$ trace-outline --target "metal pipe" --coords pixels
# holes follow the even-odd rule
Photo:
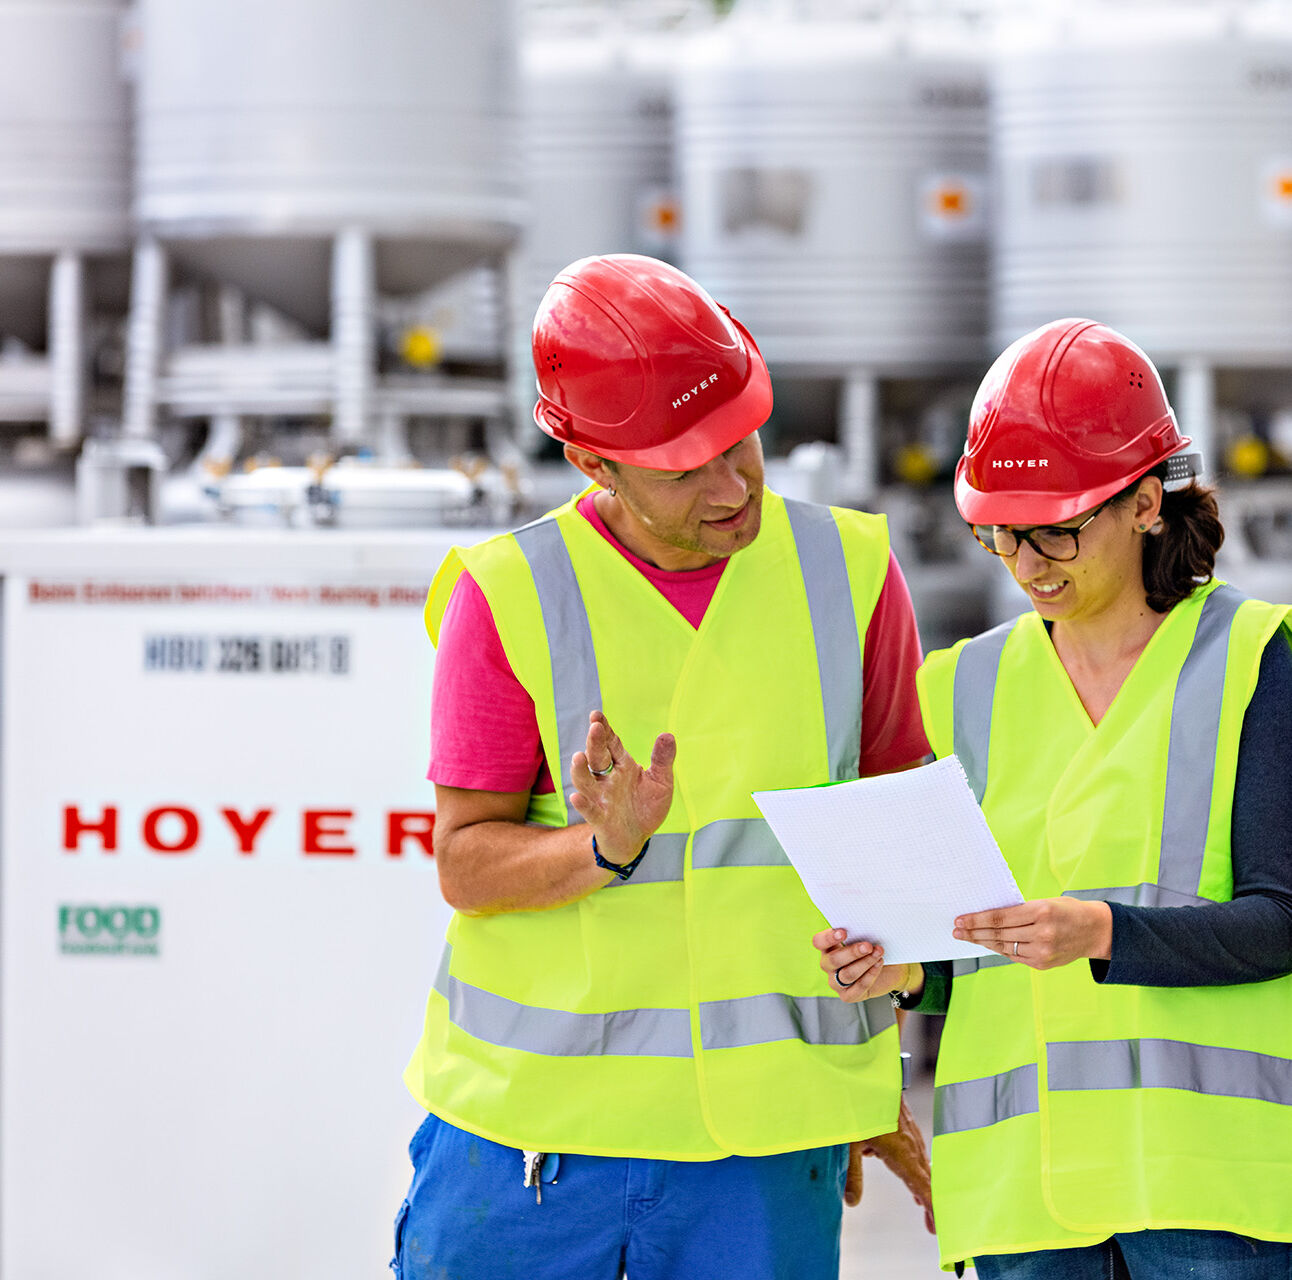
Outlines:
[[[1180,430],[1193,438],[1192,450],[1203,455],[1203,480],[1213,484],[1219,470],[1219,459],[1217,455],[1215,387],[1214,368],[1209,362],[1194,356],[1179,365],[1177,394]]]
[[[388,466],[406,466],[416,461],[409,447],[408,434],[408,421],[406,415],[394,408],[386,408],[379,414],[377,440],[375,455],[379,462]]]
[[[50,278],[48,328],[48,348],[51,377],[49,431],[52,442],[59,447],[72,447],[79,443],[84,430],[87,359],[84,261],[80,254],[62,251],[54,258]]]
[[[145,235],[136,244],[132,265],[131,295],[126,340],[123,421],[123,435],[133,439],[152,439],[156,433],[156,414],[162,353],[163,314],[168,286],[168,266],[166,252],[154,238]]]
[[[521,454],[527,459],[535,456],[548,439],[534,422],[533,414],[536,398],[534,369],[531,345],[533,307],[527,296],[525,264],[520,249],[511,248],[502,256],[500,263],[503,334],[500,345],[505,365],[505,378],[509,393],[510,434]]]
[[[375,254],[371,233],[361,227],[348,227],[338,234],[333,246],[331,335],[334,358],[334,391],[333,424],[335,437],[339,443],[359,443],[368,439],[375,364]]]
[[[194,463],[194,469],[200,473],[210,470],[223,471],[231,467],[242,448],[244,423],[241,415],[226,409],[211,415],[207,438]],[[226,284],[218,287],[215,297],[215,325],[217,341],[224,346],[241,346],[246,342],[248,326],[248,307],[246,295],[240,288]]]
[[[239,415],[227,412],[211,414],[207,437],[194,461],[192,469],[201,476],[211,470],[223,472],[232,466],[242,448],[243,434],[243,418]]]
[[[863,503],[873,499],[878,489],[879,413],[879,382],[874,370],[858,368],[848,371],[844,376],[839,409],[839,441],[844,451],[843,497],[847,500]]]
[[[241,345],[247,341],[247,301],[245,293],[234,285],[220,285],[215,294],[215,323],[217,340],[223,345]]]

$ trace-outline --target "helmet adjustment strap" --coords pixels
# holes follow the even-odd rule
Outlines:
[[[1163,480],[1165,484],[1177,483],[1196,478],[1202,474],[1203,456],[1199,453],[1178,453],[1166,460]]]

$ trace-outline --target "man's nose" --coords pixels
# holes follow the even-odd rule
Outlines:
[[[709,477],[707,497],[713,506],[739,508],[746,501],[749,491],[749,481],[741,472],[732,459],[723,454],[710,463],[713,469]]]

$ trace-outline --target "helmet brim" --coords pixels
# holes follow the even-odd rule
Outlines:
[[[1130,478],[1120,477],[1102,485],[1069,493],[1020,489],[985,492],[972,487],[967,476],[967,458],[962,456],[957,465],[954,483],[954,495],[957,508],[963,519],[972,524],[1022,525],[1055,524],[1080,516],[1135,482],[1169,457],[1187,448],[1192,442],[1192,437],[1180,437],[1178,445]]]

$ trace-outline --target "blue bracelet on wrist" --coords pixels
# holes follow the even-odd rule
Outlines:
[[[627,880],[633,873],[644,857],[649,847],[650,839],[648,838],[637,855],[630,862],[623,864],[616,864],[604,859],[598,848],[595,835],[592,835],[592,848],[596,865],[604,869],[610,870],[622,880]]]

